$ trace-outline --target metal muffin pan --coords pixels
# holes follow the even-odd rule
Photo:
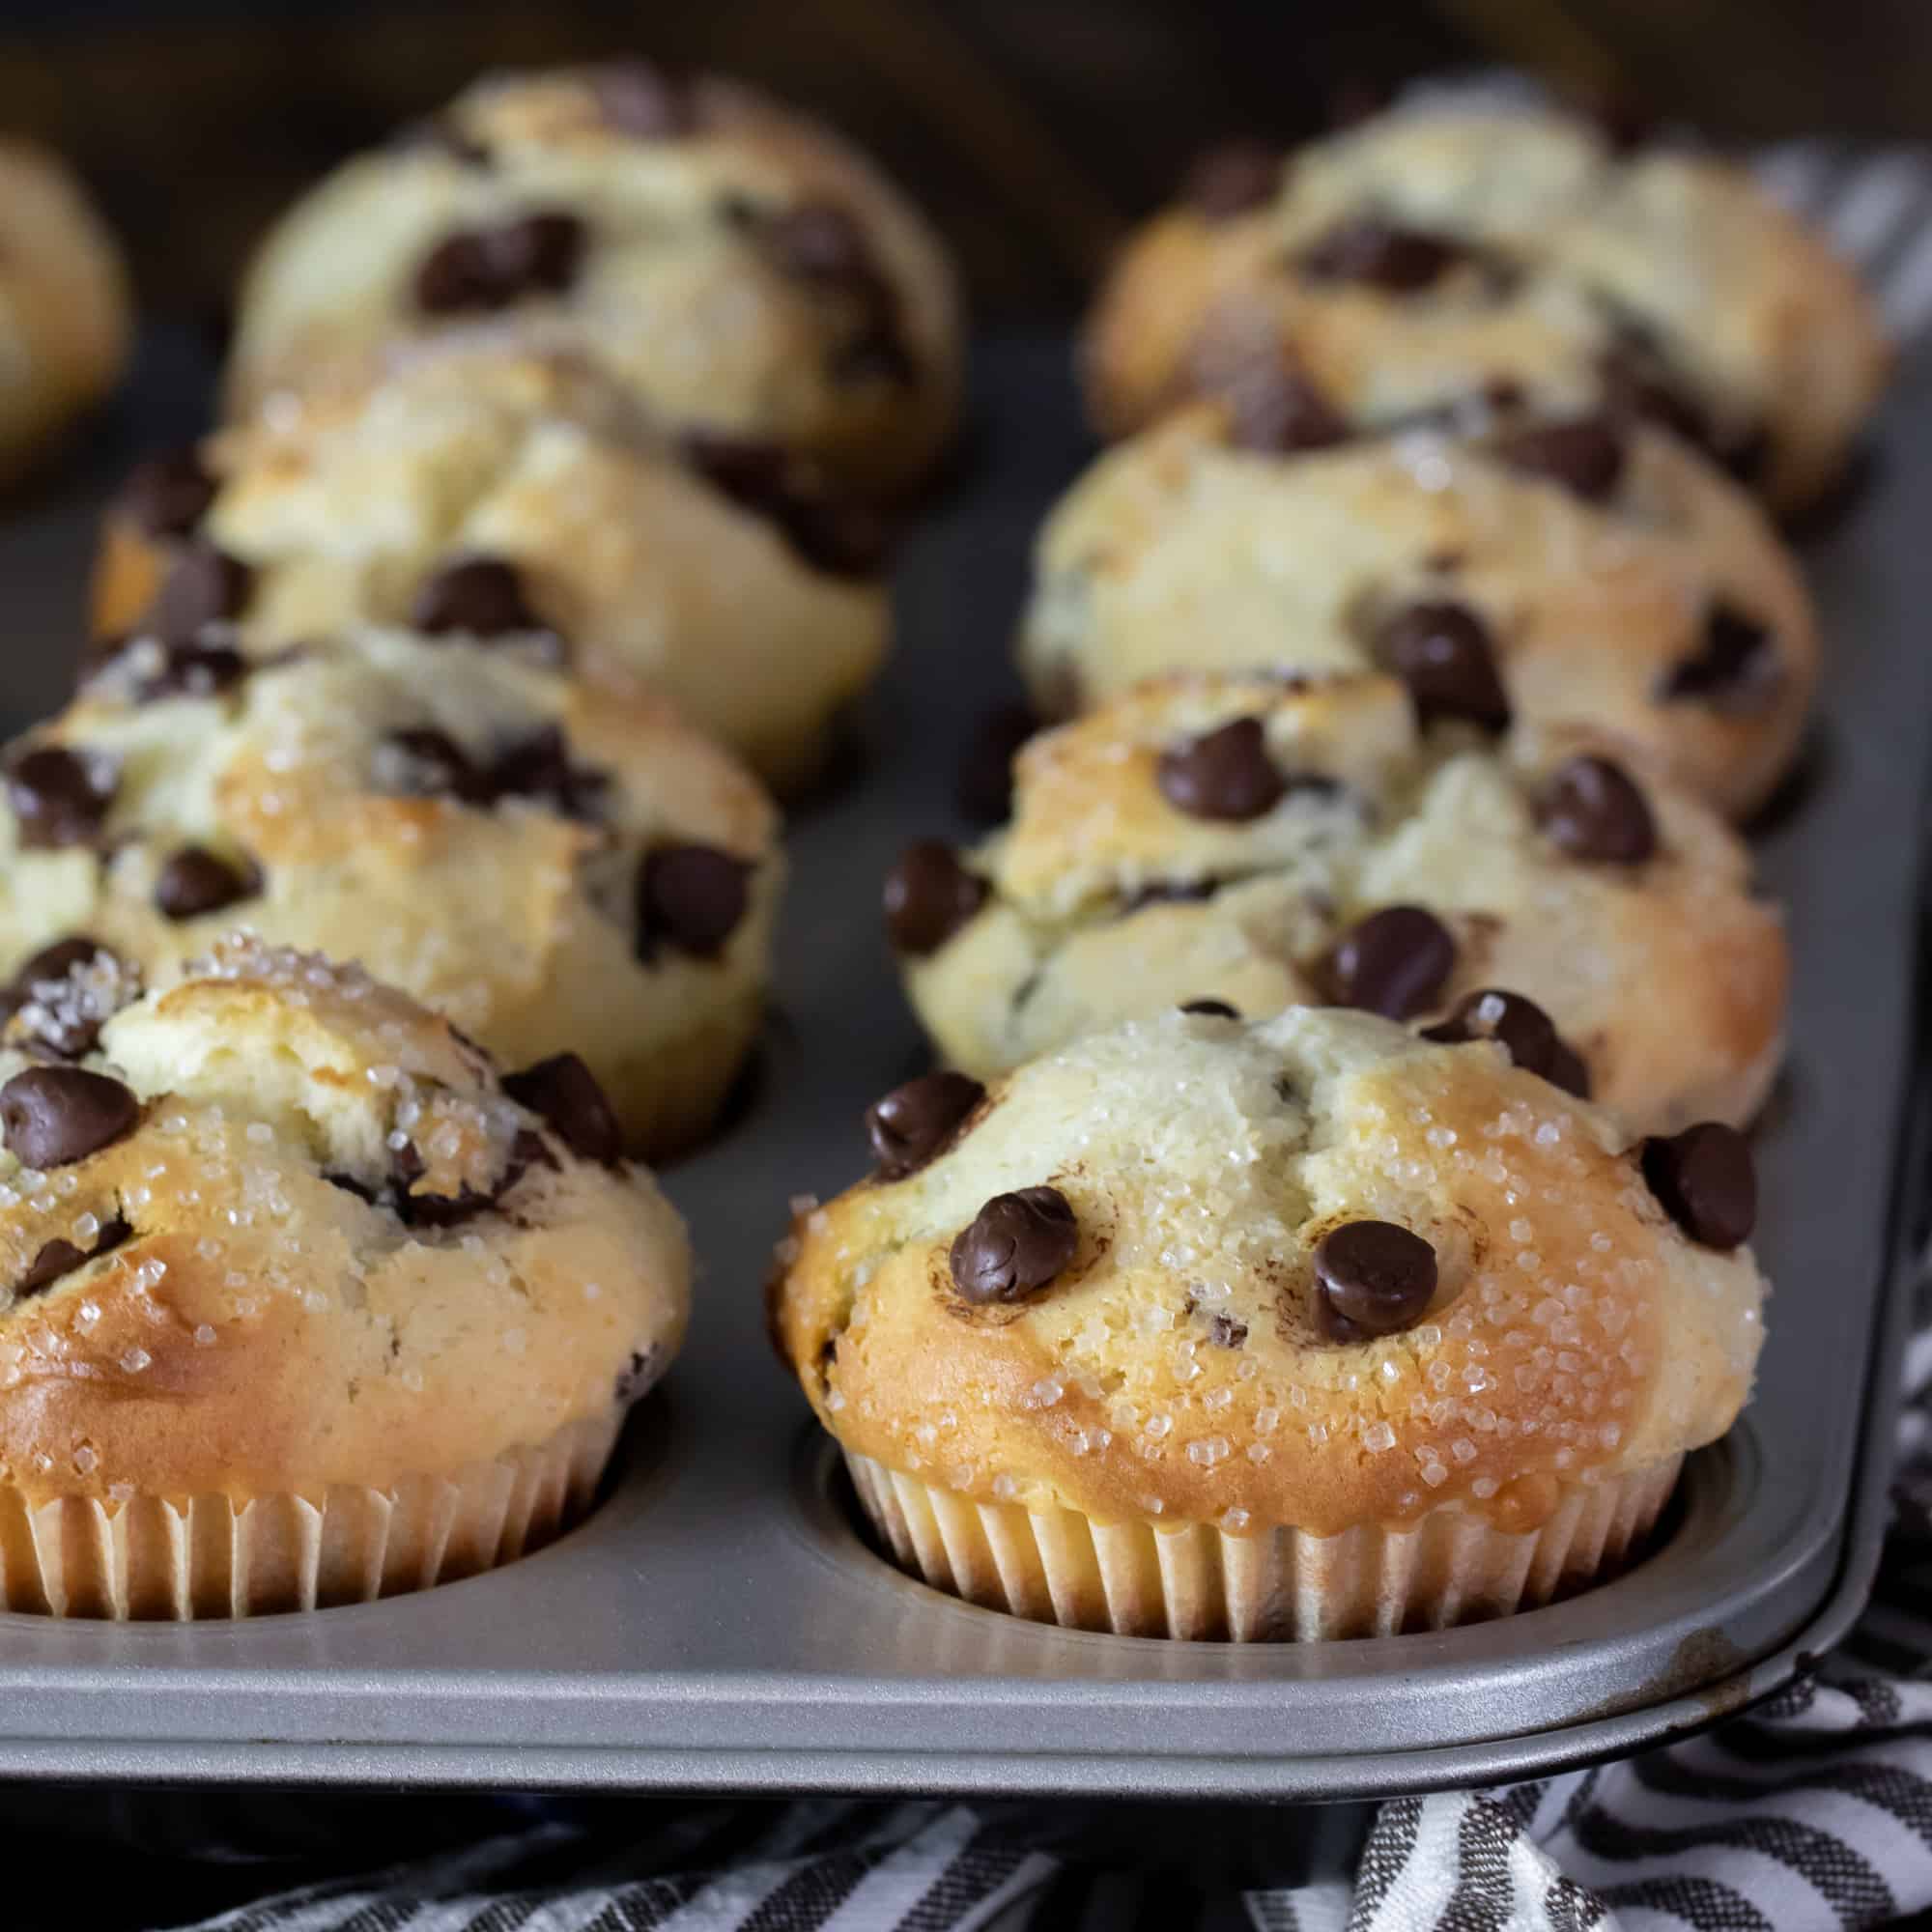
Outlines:
[[[1922,787],[1932,709],[1932,551],[1918,530],[1932,480],[1932,375],[1917,370],[1889,410],[1879,476],[1833,536],[1809,551],[1832,643],[1823,720],[1800,781],[1759,839],[1765,884],[1792,904],[1797,996],[1789,1073],[1757,1140],[1765,1208],[1757,1246],[1777,1288],[1756,1404],[1728,1440],[1693,1458],[1663,1546],[1632,1574],[1561,1605],[1447,1634],[1294,1646],[1190,1644],[1056,1631],[952,1602],[887,1567],[855,1532],[834,1459],[766,1342],[760,1288],[792,1194],[838,1190],[865,1167],[862,1109],[923,1061],[879,934],[877,881],[906,837],[962,827],[951,802],[956,756],[982,708],[1010,692],[1005,655],[1037,517],[1086,456],[1062,340],[1026,336],[986,343],[975,372],[976,426],[960,482],[911,544],[898,580],[900,649],[865,717],[853,772],[795,815],[774,1030],[758,1080],[722,1139],[665,1177],[695,1228],[702,1272],[689,1349],[636,1424],[610,1501],[577,1532],[522,1564],[413,1598],[241,1624],[111,1627],[0,1615],[0,1776],[171,1780],[1338,1798],[1515,1777],[1648,1744],[1720,1716],[1779,1686],[1856,1617],[1879,1555],[1908,1245],[1906,1102],[1916,1053]],[[21,644],[70,629],[96,490],[78,487],[0,533],[0,582],[53,628],[14,631]],[[58,697],[58,667],[14,659],[8,675],[14,721]],[[181,367],[135,405],[175,418],[187,408]]]

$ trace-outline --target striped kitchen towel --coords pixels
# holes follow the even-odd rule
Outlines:
[[[560,1807],[457,1853],[294,1889],[202,1922],[210,1932],[1581,1932],[1584,1927],[1763,1932],[1879,1925],[1932,1908],[1932,1297],[1908,1356],[1895,1520],[1873,1605],[1842,1650],[1773,1701],[1706,1736],[1620,1763],[1503,1790],[1391,1800],[1374,1811],[1363,1840],[1349,1812],[1279,1810],[1210,1818],[1227,1807],[1172,1807],[1173,1836],[1197,1846],[1192,1859],[1164,1859],[1099,1806],[804,1801],[783,1806],[700,1801],[586,1823]],[[1808,142],[1770,152],[1762,169],[1774,191],[1826,226],[1865,270],[1902,341],[1932,327],[1932,159],[1918,150],[1873,156]],[[1318,1866],[1309,1846],[1352,1832],[1343,1879],[1290,1878]]]

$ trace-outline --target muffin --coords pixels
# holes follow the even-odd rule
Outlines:
[[[122,375],[130,352],[133,327],[132,299],[119,246],[77,181],[58,156],[31,142],[0,138],[0,483],[14,480],[86,410],[110,392]]]
[[[1537,1605],[1610,1574],[1641,1550],[1687,1452],[1722,1435],[1747,1398],[1761,1339],[1762,1282],[1747,1249],[1755,1189],[1742,1138],[1716,1123],[1633,1147],[1605,1116],[1480,1042],[1435,1044],[1369,1013],[1295,1008],[1263,1022],[1174,1013],[1086,1037],[980,1090],[952,1074],[888,1094],[867,1118],[880,1167],[867,1181],[795,1219],[772,1285],[776,1335],[821,1422],[838,1443],[864,1509],[896,1561],[936,1587],[1021,1616],[1118,1634],[1241,1640],[1340,1637],[1438,1628]]]
[[[1583,724],[1612,749],[1654,765],[1733,816],[1762,804],[1796,754],[1816,681],[1818,646],[1813,608],[1795,563],[1747,497],[1667,434],[1586,419],[1472,436],[1428,431],[1303,453],[1249,441],[1237,412],[1205,403],[1107,452],[1063,499],[1042,528],[1018,656],[1037,703],[1051,715],[1094,704],[1157,672],[1181,668],[1321,671],[1384,667],[1404,676],[1428,713],[1511,733],[1531,759],[1550,735]]]
[[[431,122],[339,168],[279,221],[244,278],[227,393],[232,414],[245,416],[269,397],[381,362],[427,338],[458,333],[564,346],[595,361],[658,417],[683,430],[771,444],[814,460],[847,486],[874,494],[901,490],[928,470],[952,428],[957,405],[961,328],[950,261],[921,214],[867,160],[829,130],[731,81],[706,76],[680,81],[641,62],[479,80]]]
[[[1099,297],[1084,343],[1091,412],[1106,435],[1127,434],[1192,390],[1223,388],[1264,341],[1304,387],[1307,433],[1337,437],[1500,391],[1549,414],[1608,411],[1661,422],[1690,439],[1785,510],[1799,507],[1831,485],[1874,405],[1891,360],[1879,314],[1848,265],[1741,171],[1706,156],[1654,149],[1619,154],[1586,124],[1534,112],[1405,109],[1286,156],[1247,147],[1220,152],[1198,166],[1181,201],[1132,237]]]
[[[675,437],[582,363],[484,346],[429,350],[380,383],[312,397],[137,470],[109,511],[94,586],[94,628],[108,639],[144,627],[180,639],[213,618],[241,623],[245,639],[269,649],[365,621],[492,638],[537,632],[584,677],[622,696],[647,686],[662,692],[776,783],[797,787],[820,768],[836,718],[874,673],[887,646],[889,620],[878,519],[826,496],[776,448]]]
[[[646,1173],[624,1167],[593,1081],[566,1060],[505,1076],[454,1028],[355,968],[247,940],[223,945],[181,983],[112,1010],[86,1053],[50,1057],[31,1003],[9,1022],[0,1066],[0,1227],[8,1283],[0,1302],[0,1602],[10,1610],[109,1618],[222,1618],[361,1601],[487,1570],[545,1542],[587,1508],[627,1409],[675,1353],[687,1318],[690,1261],[682,1226]]]
[[[927,839],[911,845],[887,881],[888,921],[913,1004],[947,1063],[981,1079],[1116,1022],[1204,1000],[1254,1018],[1294,1004],[1352,1006],[1465,1037],[1473,1028],[1505,1039],[1518,1061],[1594,1099],[1629,1132],[1671,1132],[1703,1118],[1744,1124],[1761,1104],[1781,1058],[1789,963],[1779,911],[1751,895],[1749,855],[1724,823],[1693,798],[1585,750],[1557,755],[1546,767],[1518,767],[1455,726],[1419,730],[1406,694],[1393,679],[1364,675],[1297,686],[1264,677],[1197,675],[1157,681],[1026,746],[1016,759],[1013,819],[964,856]]]
[[[373,630],[255,662],[215,641],[172,646],[142,638],[109,660],[67,711],[15,743],[0,763],[0,966],[14,997],[67,1010],[107,960],[160,984],[237,925],[278,945],[329,949],[430,1004],[511,1066],[576,1052],[609,1093],[624,1146],[663,1155],[701,1134],[724,1099],[759,1027],[781,868],[773,809],[750,776],[660,700],[617,701],[508,651]]]

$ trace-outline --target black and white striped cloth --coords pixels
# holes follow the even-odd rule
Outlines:
[[[1226,1824],[1177,1810],[1176,1826],[1207,1853],[1165,1863],[1150,1857],[1145,1835],[1105,1830],[1101,1807],[815,1801],[777,1806],[704,1801],[583,1819],[548,1811],[459,1853],[295,1889],[202,1922],[205,1932],[1785,1932],[1884,1924],[1932,1909],[1932,1294],[1907,1357],[1895,1519],[1874,1601],[1853,1636],[1818,1672],[1740,1719],[1692,1741],[1624,1762],[1503,1790],[1396,1799],[1379,1806],[1346,1878],[1282,1882],[1268,1871],[1307,1869],[1309,1841],[1331,1833],[1339,1813],[1246,1813],[1238,1848]],[[1932,157],[1919,151],[1853,157],[1821,144],[1800,144],[1767,154],[1762,172],[1776,193],[1823,223],[1867,270],[1901,341],[1932,327]]]

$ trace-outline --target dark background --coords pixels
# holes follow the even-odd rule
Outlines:
[[[1575,95],[1620,99],[1730,140],[1827,131],[1888,137],[1932,137],[1932,5],[1926,0],[699,0],[699,4],[596,4],[596,0],[479,0],[469,6],[216,0],[14,0],[0,7],[0,127],[42,134],[80,163],[131,246],[144,303],[159,314],[214,316],[249,243],[278,208],[329,162],[447,97],[477,70],[632,51],[741,72],[832,118],[878,154],[923,200],[960,251],[981,317],[1041,316],[1069,311],[1121,225],[1160,198],[1193,150],[1230,130],[1296,135],[1321,127],[1338,93],[1382,88],[1430,68],[1503,63],[1527,69]]]

